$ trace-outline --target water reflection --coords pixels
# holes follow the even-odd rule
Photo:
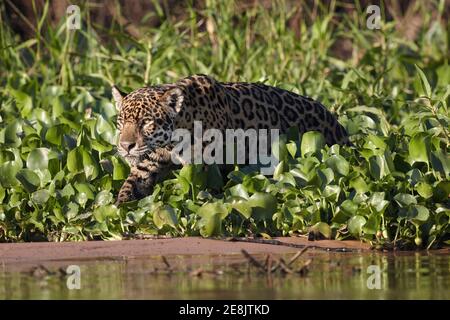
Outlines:
[[[169,273],[161,258],[131,259],[117,261],[102,261],[54,262],[44,265],[52,274],[42,274],[25,269],[19,271],[13,266],[0,266],[0,299],[241,299],[450,299],[450,256],[446,254],[424,253],[398,253],[394,254],[366,253],[362,254],[342,253],[308,252],[302,259],[312,259],[307,276],[277,274],[270,277],[258,273],[254,267],[249,267],[245,259],[240,255],[198,257],[182,256],[167,257],[175,272]],[[65,267],[70,264],[79,264],[81,269],[81,290],[69,290],[66,285],[67,276],[57,270],[61,267]],[[371,264],[380,268],[380,289],[369,289],[367,283],[371,274],[366,272]],[[200,268],[205,271],[219,271],[223,273],[204,273],[200,276],[194,276],[191,271]],[[264,256],[258,256],[259,260],[264,260]]]

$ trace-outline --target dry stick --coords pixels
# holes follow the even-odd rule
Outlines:
[[[310,265],[312,261],[312,259],[310,259],[308,260],[303,264],[301,268],[299,268],[296,272],[303,276],[304,275],[305,275],[308,270],[309,263]]]
[[[290,273],[290,274],[294,272],[286,265],[286,264],[284,260],[285,259],[280,258],[280,266],[283,272],[284,271],[286,273]]]
[[[272,273],[276,271],[280,266],[280,261],[278,260],[275,265],[270,271]]]
[[[266,268],[267,272],[266,274],[267,284],[269,288],[272,288],[273,286],[272,272],[271,271],[273,262],[273,258],[271,254],[268,254],[268,258]]]
[[[312,249],[324,251],[343,252],[359,252],[360,249],[341,247],[336,248],[316,246],[317,245],[306,245],[293,243],[285,242],[279,240],[269,239],[271,240],[263,239],[246,238],[240,237],[227,237],[223,238],[210,238],[216,240],[222,240],[234,242],[245,242],[265,244],[286,246],[296,248],[302,249],[306,247]]]
[[[268,275],[271,275],[271,271],[273,262],[273,258],[271,254],[269,254],[268,257],[266,266],[266,270]]]
[[[168,261],[165,256],[162,256],[162,259],[164,263],[171,273],[173,271],[171,266],[169,262]]]
[[[296,253],[290,260],[287,265],[288,267],[292,265],[296,260],[308,250],[308,247],[306,247]]]
[[[286,264],[283,259],[278,260],[276,265],[272,268],[273,267],[268,268],[268,272],[273,273],[281,267],[283,270],[284,271],[289,270],[288,273],[292,273],[292,271],[289,267],[302,255],[310,248],[308,247],[304,247],[304,248],[296,253],[290,260],[287,264]]]
[[[267,269],[267,266],[270,258],[268,253],[266,256],[266,257],[264,265],[264,268]]]
[[[259,262],[246,251],[247,250],[242,249],[241,251],[245,257],[249,260],[249,262],[261,270],[265,272],[266,272],[266,270],[263,265]]]

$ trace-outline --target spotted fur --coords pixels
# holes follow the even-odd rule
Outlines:
[[[202,121],[203,129],[215,128],[224,131],[228,129],[266,129],[279,128],[281,133],[293,126],[298,126],[300,133],[313,130],[322,132],[328,145],[339,144],[349,144],[347,133],[332,114],[320,103],[309,98],[278,88],[256,83],[221,83],[206,75],[195,75],[180,80],[176,83],[142,88],[125,95],[113,86],[113,95],[119,110],[117,123],[120,133],[118,151],[131,164],[131,172],[120,190],[117,203],[120,203],[143,197],[150,193],[155,182],[162,178],[171,167],[171,135],[174,129],[181,128],[193,130],[194,120]]]

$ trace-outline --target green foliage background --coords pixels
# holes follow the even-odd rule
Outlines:
[[[176,21],[166,19],[160,27],[147,30],[141,39],[133,39],[116,24],[107,29],[96,26],[82,8],[82,30],[67,30],[63,21],[56,29],[46,26],[47,9],[37,21],[35,38],[23,41],[9,29],[1,3],[0,57],[0,241],[45,240],[53,241],[121,238],[125,232],[175,235],[236,235],[281,235],[313,233],[336,239],[356,238],[386,247],[431,247],[449,242],[450,192],[449,127],[448,106],[450,90],[449,43],[449,22],[442,19],[443,1],[434,2],[438,19],[423,9],[422,26],[415,41],[406,40],[396,30],[394,22],[383,23],[381,31],[366,29],[366,14],[361,10],[353,15],[337,15],[332,8],[320,7],[320,13],[310,25],[302,21],[299,39],[286,23],[293,13],[282,1],[270,11],[258,5],[238,15],[233,1],[209,0],[201,11],[189,10],[183,19]],[[186,166],[156,187],[152,196],[120,208],[114,205],[114,199],[130,168],[114,152],[117,133],[115,125],[116,110],[111,102],[110,87],[113,82],[129,90],[148,84],[166,83],[194,73],[210,74],[223,81],[261,81],[318,99],[336,113],[350,135],[355,147],[324,146],[320,136],[313,132],[300,137],[294,131],[280,143],[280,163],[273,177],[264,177],[246,168],[237,169],[224,178],[214,166],[206,170],[201,166]],[[351,58],[343,61],[334,55],[333,43],[338,39],[351,40],[353,53]],[[107,35],[108,41],[100,41],[99,31]],[[158,6],[154,14],[164,16]]]

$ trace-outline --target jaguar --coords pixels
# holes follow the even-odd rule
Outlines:
[[[117,125],[119,132],[118,152],[131,165],[130,173],[120,189],[116,203],[118,204],[142,198],[150,194],[156,182],[160,181],[173,167],[172,154],[173,150],[172,135],[175,129],[193,130],[194,121],[201,121],[203,129],[217,129],[221,131],[228,129],[279,129],[281,133],[286,133],[289,128],[296,126],[301,134],[310,130],[322,132],[327,145],[351,145],[346,131],[333,114],[319,102],[283,89],[259,83],[233,82],[220,82],[209,76],[200,74],[187,77],[173,83],[144,87],[127,94],[118,89],[114,84],[112,88],[112,95],[118,110]]]

